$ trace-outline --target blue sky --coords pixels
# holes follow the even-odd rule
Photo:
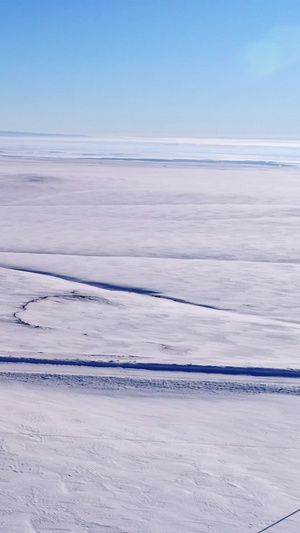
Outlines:
[[[13,130],[87,134],[104,136],[270,138],[300,138],[300,0],[30,0],[4,0],[1,5],[0,22],[0,66],[1,78],[0,91],[1,101],[0,130]]]

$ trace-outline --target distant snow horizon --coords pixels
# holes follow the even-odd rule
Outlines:
[[[175,144],[209,145],[230,146],[250,146],[273,147],[291,147],[300,148],[300,139],[270,139],[254,138],[208,137],[151,137],[119,136],[106,136],[106,137],[94,135],[83,134],[36,132],[3,130],[0,133],[0,137],[5,138],[5,137],[48,138],[79,139],[83,139],[87,141],[112,142],[148,143]]]

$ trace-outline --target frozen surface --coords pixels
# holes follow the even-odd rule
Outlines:
[[[0,180],[0,458],[0,531],[6,533],[82,532],[95,533],[242,533],[255,533],[299,508],[299,380],[282,378],[284,369],[299,369],[300,319],[300,244],[300,170],[295,163],[297,146],[283,148],[282,157],[276,159],[276,146],[249,146],[243,157],[232,149],[202,146],[202,158],[215,158],[214,163],[124,162],[100,161],[97,150],[91,155],[67,145],[54,157],[54,141],[15,142],[1,140]],[[136,363],[175,365],[211,365],[278,369],[280,377],[252,378],[138,370]],[[85,362],[132,363],[132,370],[63,366],[58,365],[59,360],[69,364],[71,358]],[[274,527],[274,533],[299,533],[299,513]],[[191,158],[197,149],[184,146],[181,155]],[[135,158],[146,150],[136,146]],[[164,150],[170,160],[174,146]],[[216,156],[233,162],[216,162]],[[154,155],[153,147],[143,155]]]

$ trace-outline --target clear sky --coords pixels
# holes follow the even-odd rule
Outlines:
[[[0,130],[10,130],[89,134],[103,136],[135,136],[269,138],[300,138],[300,0],[2,0],[0,11],[0,93],[1,99]]]

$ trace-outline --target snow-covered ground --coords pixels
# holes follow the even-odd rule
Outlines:
[[[1,420],[1,469],[0,492],[1,505],[0,530],[6,533],[57,532],[90,532],[132,533],[149,532],[169,533],[196,532],[230,533],[256,532],[299,507],[299,395],[256,393],[246,387],[239,392],[227,382],[192,382],[188,380],[128,376],[103,376],[96,379],[75,375],[59,376],[22,374],[0,374]],[[295,515],[273,531],[295,533],[299,532],[299,516]]]
[[[248,531],[254,533],[300,507],[297,493],[299,470],[299,387],[294,379],[211,376],[174,372],[175,365],[206,365],[239,367],[243,369],[262,368],[299,372],[300,304],[300,170],[296,165],[279,167],[283,159],[275,159],[276,146],[271,146],[273,163],[245,164],[246,154],[238,158],[243,163],[191,163],[105,161],[83,155],[70,159],[68,152],[55,158],[53,141],[43,141],[47,154],[22,140],[20,146],[7,141],[0,143],[0,354],[1,438],[0,531],[11,533],[54,531],[130,533],[196,532],[229,533]],[[141,364],[165,364],[172,373],[53,365],[50,360]],[[273,532],[299,532],[300,514],[277,525]],[[256,160],[266,156],[264,146]],[[253,162],[257,147],[251,147]],[[285,151],[285,162],[293,155]]]
[[[61,159],[31,160],[3,158],[1,164],[1,228],[0,239],[1,291],[4,296],[1,303],[3,320],[1,352],[72,356],[114,356],[158,362],[281,367],[299,368],[300,245],[297,236],[300,232],[300,170],[293,168],[195,166],[111,162]]]

